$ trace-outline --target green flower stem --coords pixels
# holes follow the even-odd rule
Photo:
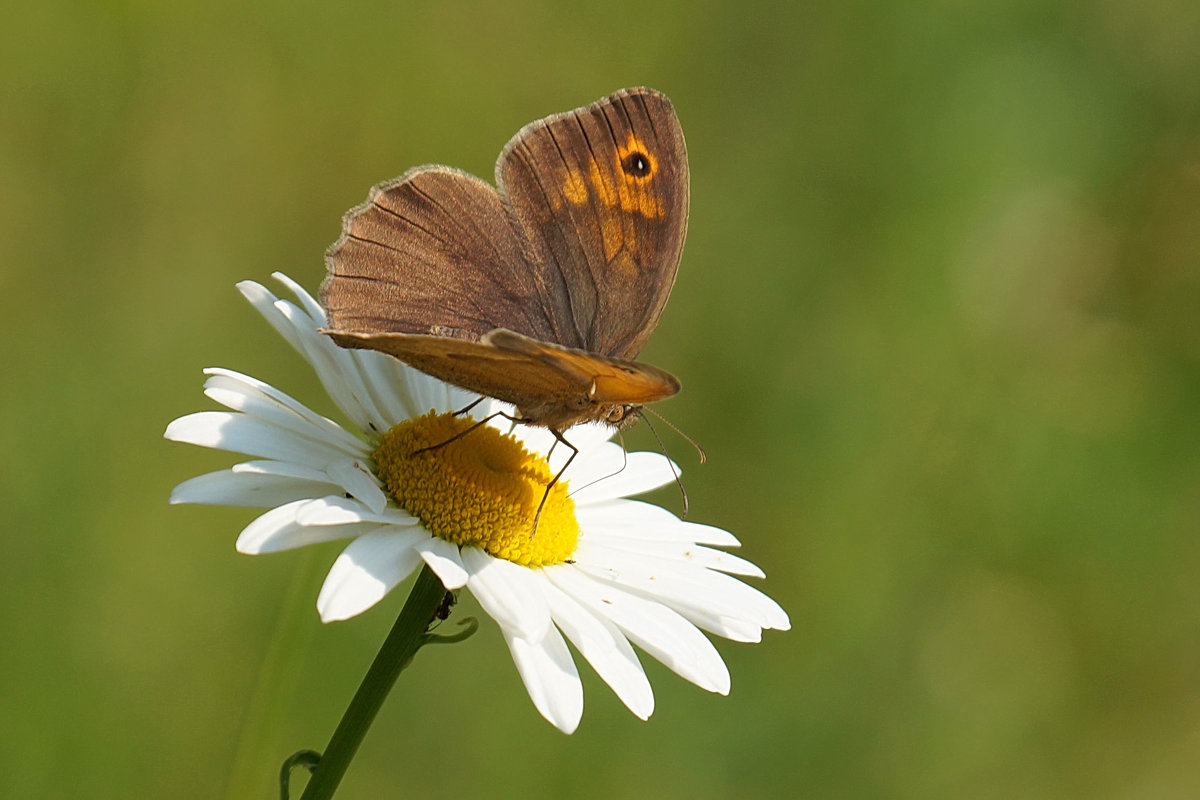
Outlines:
[[[302,795],[300,800],[327,800],[332,797],[378,711],[400,673],[406,667],[425,640],[425,633],[445,595],[446,591],[439,579],[426,564],[421,571],[399,616],[364,678],[320,759]]]

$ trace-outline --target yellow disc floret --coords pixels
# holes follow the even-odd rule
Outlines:
[[[544,457],[529,452],[515,439],[485,424],[466,432],[478,423],[474,419],[433,413],[397,424],[384,435],[374,455],[378,473],[392,499],[421,520],[432,534],[461,546],[477,545],[493,556],[527,566],[542,566],[567,561],[575,549],[580,531],[565,481],[558,481],[546,494],[546,487],[555,477]],[[534,519],[545,495],[535,532]]]

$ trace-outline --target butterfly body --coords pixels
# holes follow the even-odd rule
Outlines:
[[[366,203],[350,211],[343,220],[343,235],[327,252],[328,275],[320,291],[331,337],[341,346],[378,350],[451,384],[514,404],[523,421],[559,432],[578,422],[595,421],[618,425],[631,419],[641,405],[672,396],[680,383],[666,371],[633,360],[655,328],[673,284],[685,237],[688,205],[688,167],[682,133],[669,100],[651,89],[625,89],[588,106],[530,123],[503,149],[496,167],[497,188],[462,171],[440,166],[419,167],[373,189]]]

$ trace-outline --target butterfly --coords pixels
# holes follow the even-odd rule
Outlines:
[[[647,87],[621,90],[592,104],[529,123],[502,150],[495,169],[496,186],[457,169],[438,165],[417,167],[372,189],[366,202],[345,214],[342,235],[326,252],[327,275],[319,292],[330,336],[339,346],[379,351],[446,382],[514,405],[519,423],[547,427],[563,444],[562,432],[576,423],[595,421],[621,428],[636,418],[642,406],[677,394],[681,383],[669,372],[634,360],[657,325],[673,285],[683,249],[688,216],[689,172],[682,130],[668,97]]]

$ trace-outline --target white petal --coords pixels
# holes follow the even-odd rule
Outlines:
[[[683,522],[671,512],[657,505],[633,500],[611,500],[607,502],[576,507],[576,515],[581,527],[587,536],[614,536],[632,538],[640,540],[657,540],[704,544],[728,547],[739,546],[738,540],[727,531],[711,526]]]
[[[362,430],[387,430],[372,414],[373,408],[365,408],[356,396],[354,386],[361,387],[361,379],[352,356],[318,334],[317,329],[321,322],[290,302],[280,300],[263,286],[251,281],[243,281],[236,286],[273,328],[312,365],[328,394],[338,407]]]
[[[756,623],[739,618],[727,617],[715,614],[706,613],[692,608],[682,607],[676,607],[677,611],[685,618],[702,630],[732,641],[743,643],[757,643],[761,641],[763,628]]]
[[[550,460],[551,471],[556,473],[566,461],[572,451],[558,443],[553,434],[545,427],[528,425],[498,425],[505,433],[509,432],[530,451],[545,454],[553,449],[553,454]],[[580,454],[575,461],[585,461],[594,456],[597,449],[605,450],[604,443],[614,435],[616,429],[611,426],[598,423],[584,423],[570,428],[562,434],[564,439],[578,449]],[[499,404],[493,410],[513,414],[515,409],[506,404]],[[620,447],[613,445],[619,453]]]
[[[327,622],[346,619],[361,613],[376,604],[393,588],[407,577],[422,561],[414,548],[415,544],[429,535],[421,529],[401,529],[389,528],[363,535],[351,542],[335,561],[319,593],[317,607],[322,621]]]
[[[594,531],[607,535],[631,536],[640,539],[649,538],[664,540],[693,542],[678,533],[679,517],[661,506],[637,500],[613,500],[578,507],[576,514],[582,528],[586,528],[590,536]]]
[[[189,503],[240,507],[269,508],[302,499],[326,494],[338,488],[327,480],[322,482],[265,474],[239,472],[236,468],[204,474],[183,482],[174,488],[169,499],[170,504]]]
[[[458,411],[470,405],[478,396],[457,388],[411,368],[406,368],[406,373],[410,376],[409,389],[417,417],[430,412],[441,413]],[[477,406],[473,411],[472,416],[478,410]]]
[[[638,451],[627,454],[627,459],[622,457],[618,447],[612,457],[601,458],[595,457],[580,465],[577,472],[572,464],[570,491],[572,497],[577,504],[590,504],[647,492],[675,481],[678,468],[672,473],[672,461],[658,453]]]
[[[360,500],[371,510],[377,513],[381,512],[387,504],[387,496],[380,487],[379,480],[362,461],[356,459],[352,461],[336,462],[326,467],[326,473],[349,494]]]
[[[275,306],[278,299],[270,290],[256,282],[247,280],[237,283],[236,287],[251,304],[277,332],[283,338],[295,349],[304,356],[304,350],[299,341],[298,335],[293,325],[279,313]]]
[[[729,532],[711,525],[682,521],[680,523],[683,534],[692,541],[699,543],[725,547],[735,547],[740,546],[740,542]]]
[[[601,423],[584,423],[568,429],[564,436],[569,435],[569,440],[582,451],[587,451],[600,446],[612,438],[616,431],[613,426]]]
[[[535,706],[542,716],[564,733],[570,734],[576,729],[581,718],[583,706],[582,686],[575,666],[564,641],[557,631],[551,628],[547,635],[535,644],[504,630],[504,637],[519,673]]]
[[[356,499],[333,495],[314,499],[303,505],[297,511],[297,519],[301,524],[313,526],[338,525],[357,522],[385,523],[403,527],[419,525],[419,520],[407,512],[397,508],[386,508],[377,514]]]
[[[207,411],[191,414],[175,420],[168,425],[163,437],[170,440],[284,461],[323,466],[330,462],[345,459],[344,452],[323,442],[303,437],[265,421],[236,412]]]
[[[458,546],[436,536],[432,536],[415,546],[417,551],[439,578],[447,590],[459,589],[467,584],[469,576],[463,564]]]
[[[672,561],[695,568],[708,568],[727,573],[759,578],[765,577],[764,573],[753,563],[723,551],[686,541],[640,538],[635,535],[621,536],[598,536],[590,532],[580,540],[589,547],[602,547],[617,553],[639,557],[647,556]]]
[[[320,327],[326,325],[326,317],[323,309],[315,299],[308,293],[306,289],[282,272],[277,271],[270,274],[274,279],[278,281],[291,291],[299,304],[310,318],[315,326]]]
[[[356,349],[349,351],[362,377],[364,389],[372,399],[382,417],[380,435],[400,421],[418,416],[429,409],[420,409],[413,401],[411,388],[416,371],[394,358],[377,352]]]
[[[602,480],[627,467],[626,451],[619,445],[606,441],[612,434],[612,427],[585,424],[575,426],[564,432],[563,439],[578,450],[578,455],[571,460],[571,448],[558,444],[551,434],[548,462],[553,473],[557,474],[570,461],[570,465],[563,474],[565,480],[572,481],[579,486],[595,480]],[[596,435],[607,428],[603,436]]]
[[[576,569],[556,569],[546,574],[554,584],[596,614],[604,616],[621,629],[634,643],[682,677],[709,691],[727,694],[730,680],[727,668],[710,641],[693,625],[676,612],[660,603],[645,599],[612,585],[598,582]]]
[[[294,478],[298,480],[318,482],[330,484],[330,477],[327,471],[289,462],[270,460],[252,460],[235,464],[231,469],[234,473]]]
[[[259,516],[242,531],[237,540],[236,549],[240,552],[248,554],[259,554],[278,552],[316,543],[358,536],[378,528],[378,523],[362,523],[319,527],[305,526],[297,521],[297,511],[311,501],[299,500],[270,510]]]
[[[654,708],[654,698],[650,683],[632,647],[622,633],[606,619],[596,616],[548,581],[544,581],[543,585],[554,621],[601,677],[613,690],[630,711],[643,720],[650,716]],[[546,567],[552,571],[560,567]]]
[[[765,578],[765,573],[755,564],[738,556],[723,551],[697,545],[686,552],[687,557],[692,560],[695,564],[725,573],[757,578]]]
[[[220,368],[208,368],[203,371],[209,376],[205,383],[205,394],[215,401],[229,408],[262,418],[301,435],[317,439],[338,447],[351,457],[365,457],[368,451],[363,442],[336,423],[318,414],[285,393],[265,383],[233,371]]]
[[[492,557],[477,547],[465,547],[461,551],[462,563],[470,574],[467,586],[487,613],[494,618],[501,627],[530,642],[539,642],[552,626],[549,608],[537,583],[538,577],[529,569],[505,560]]]
[[[771,598],[754,588],[728,575],[646,555],[625,553],[582,541],[573,557],[577,568],[597,579],[616,583],[649,598],[656,599],[683,613],[692,608],[706,616],[748,621],[764,628],[788,628],[789,624],[786,613]]]
[[[327,336],[319,332],[303,312],[292,303],[278,300],[275,304],[276,311],[294,325],[301,351],[313,367],[330,398],[363,430],[385,431],[388,425],[366,387],[356,359],[350,351],[339,347]]]
[[[579,455],[572,463],[565,476],[572,484],[572,489],[578,489],[590,484],[603,481],[616,476],[628,469],[629,463],[629,452],[614,442],[600,442],[591,448],[581,451]]]

